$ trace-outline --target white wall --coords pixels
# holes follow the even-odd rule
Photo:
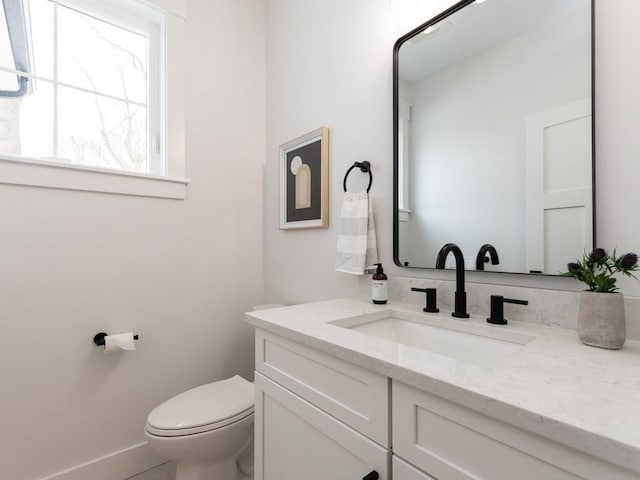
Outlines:
[[[450,1],[382,0],[321,1],[317,0],[271,0],[267,10],[267,154],[265,170],[265,271],[267,300],[293,302],[357,294],[357,280],[332,271],[337,232],[342,176],[354,160],[371,160],[374,174],[373,194],[381,259],[390,274],[441,279],[454,278],[451,272],[405,269],[392,266],[392,140],[391,89],[392,47],[396,38],[454,3]],[[640,72],[640,58],[635,53],[640,22],[640,3],[633,0],[596,0],[596,52],[597,232],[599,245],[621,251],[640,250],[640,211],[637,207],[637,179],[640,173],[640,136],[636,133],[640,119],[640,94],[636,85]],[[278,144],[321,125],[331,127],[331,225],[328,230],[284,232],[278,230]],[[469,281],[575,290],[581,285],[568,278],[538,278],[499,274],[481,274],[469,272]],[[632,280],[620,282],[626,295],[640,296],[640,286]]]
[[[390,123],[391,119],[390,78],[391,45],[395,36],[389,23],[390,5],[388,0],[269,0],[267,11],[267,151],[264,175],[265,263],[267,297],[276,302],[293,303],[355,294],[358,278],[334,271],[338,221],[342,196],[342,182],[346,169],[356,161],[368,160],[372,163],[374,207],[384,211],[387,198],[380,198],[380,192],[391,188],[392,169]],[[330,127],[330,229],[278,231],[278,145],[320,126]],[[360,190],[369,178],[355,170],[350,177],[352,190]],[[391,229],[388,217],[382,216],[377,227],[383,232]],[[391,249],[390,236],[380,235],[379,240],[383,248]],[[382,260],[388,264],[391,258],[387,255]]]
[[[185,201],[179,201],[0,185],[0,324],[3,341],[0,350],[0,479],[22,480],[41,478],[145,441],[142,430],[148,413],[156,404],[188,388],[237,373],[252,379],[253,351],[252,330],[243,322],[243,312],[263,300],[261,174],[265,146],[264,55],[264,3],[256,0],[189,0],[187,27],[187,174],[192,181]],[[137,352],[105,356],[90,340],[101,329],[112,333],[132,330],[140,334]],[[83,478],[99,479],[98,473]]]

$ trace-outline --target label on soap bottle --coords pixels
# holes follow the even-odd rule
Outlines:
[[[388,299],[388,295],[387,280],[372,280],[372,299],[374,303],[386,303]]]

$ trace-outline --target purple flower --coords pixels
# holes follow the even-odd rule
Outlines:
[[[580,269],[580,265],[578,263],[572,262],[570,263],[568,263],[567,267],[569,271],[570,272],[574,271],[578,271]]]
[[[638,255],[634,253],[627,253],[620,258],[620,264],[623,269],[628,269],[632,268],[637,264],[638,260]]]
[[[596,262],[598,262],[604,258],[607,254],[605,250],[601,248],[595,248],[591,253],[589,257],[591,261]]]

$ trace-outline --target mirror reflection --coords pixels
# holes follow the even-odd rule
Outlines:
[[[394,153],[396,163],[394,253],[397,265],[433,269],[438,251],[444,244],[455,243],[463,250],[466,270],[556,274],[565,270],[567,262],[593,247],[593,160],[591,0],[488,0],[459,2],[454,13],[440,16],[398,40],[394,52]]]

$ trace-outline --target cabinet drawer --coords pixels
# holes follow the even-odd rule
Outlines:
[[[637,475],[614,465],[456,404],[401,383],[394,381],[392,385],[392,412],[394,453],[436,478],[450,480],[541,480],[574,480],[578,479],[601,480],[607,478],[622,480],[638,479]]]
[[[387,377],[366,370],[357,366],[270,333],[256,330],[256,370],[302,397],[385,447],[390,447],[389,416],[389,381]]]
[[[255,377],[256,397],[255,420],[255,480],[286,480],[291,479],[320,480],[351,480],[360,479],[373,471],[377,472],[380,480],[390,480],[390,451],[356,432],[344,424],[257,372]]]

